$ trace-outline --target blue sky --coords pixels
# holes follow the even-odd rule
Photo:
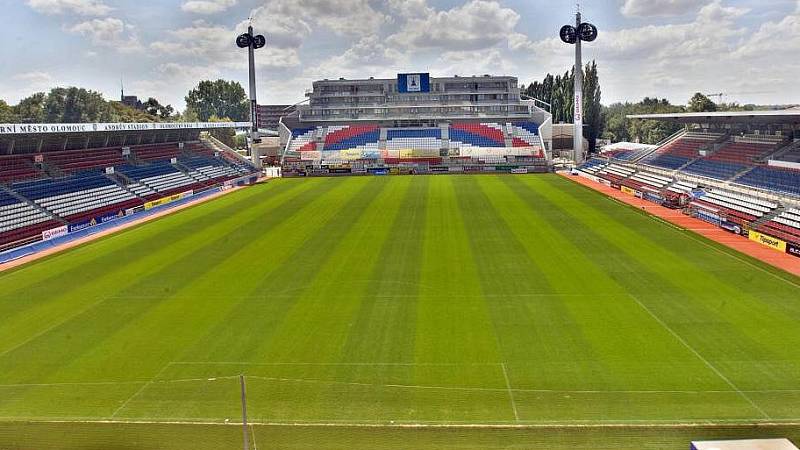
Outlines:
[[[218,77],[246,82],[246,53],[234,47],[234,37],[244,29],[251,13],[257,30],[267,35],[267,47],[258,53],[259,101],[265,103],[301,101],[312,80],[324,78],[391,77],[402,71],[429,71],[435,76],[493,74],[515,75],[526,84],[550,72],[565,72],[572,64],[571,49],[556,38],[559,27],[570,20],[576,3],[559,0],[163,0],[0,0],[5,21],[0,33],[0,97],[14,104],[22,97],[53,86],[76,85],[101,91],[109,98],[117,98],[121,79],[128,93],[145,97],[153,96],[183,109],[183,96],[200,79]],[[728,94],[727,101],[766,103],[800,103],[800,88],[795,78],[800,71],[800,0],[587,0],[581,3],[584,17],[598,26],[601,36],[584,50],[586,59],[597,58],[606,103],[657,96],[682,104],[696,91]]]

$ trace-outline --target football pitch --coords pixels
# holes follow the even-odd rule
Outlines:
[[[0,449],[57,448],[241,448],[241,427],[214,425],[241,421],[239,374],[246,375],[249,416],[258,448],[502,447],[581,448],[687,448],[690,438],[800,436],[800,292],[800,279],[648,216],[558,176],[465,175],[283,179],[252,187],[4,273],[0,273]]]

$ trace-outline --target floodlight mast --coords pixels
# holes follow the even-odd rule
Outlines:
[[[256,140],[258,131],[257,112],[256,84],[255,63],[255,43],[252,39],[248,48],[249,70],[249,85],[250,105],[250,109],[252,125],[252,138]],[[254,37],[252,24],[248,28],[248,34]]]
[[[258,120],[257,109],[256,86],[255,61],[255,50],[265,47],[266,39],[263,35],[254,35],[252,23],[252,18],[249,18],[250,22],[247,33],[242,34],[237,37],[236,43],[239,48],[248,48],[249,72],[249,87],[251,124],[251,143],[255,143],[258,138]]]
[[[579,164],[583,162],[583,94],[582,96],[583,85],[582,41],[591,42],[595,40],[597,36],[597,29],[593,24],[581,22],[581,12],[580,14],[579,4],[576,14],[575,26],[570,25],[566,25],[561,28],[560,37],[563,42],[571,45],[575,45],[574,90],[574,134],[573,149],[575,163]]]
[[[574,156],[575,163],[580,165],[583,161],[583,101],[582,97],[583,87],[583,76],[582,53],[580,32],[581,16],[580,9],[576,13],[576,30],[578,30],[578,39],[576,40],[575,47],[574,88],[574,138],[573,142]]]

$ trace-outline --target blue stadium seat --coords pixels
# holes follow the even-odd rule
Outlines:
[[[387,139],[389,140],[397,138],[429,138],[442,139],[441,128],[429,128],[427,129],[390,129],[387,133]]]
[[[324,150],[327,151],[336,151],[352,149],[361,146],[363,146],[369,143],[378,143],[380,139],[380,130],[376,128],[376,130],[354,136],[335,143],[325,145]]]
[[[781,193],[800,196],[800,171],[794,170],[761,166],[755,168],[735,181],[737,183],[746,185],[775,191]]]
[[[692,160],[690,158],[668,154],[660,154],[647,161],[648,164],[668,169],[675,170],[683,166]]]
[[[702,159],[693,163],[682,170],[684,172],[708,177],[722,180],[726,180],[734,176],[747,168],[747,166],[734,163]]]

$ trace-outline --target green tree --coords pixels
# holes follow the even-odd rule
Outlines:
[[[243,87],[238,82],[221,80],[214,81],[202,81],[188,93],[185,99],[188,108],[196,113],[200,121],[208,121],[213,116],[230,119],[234,121],[249,121],[249,103]]]
[[[43,91],[32,95],[21,100],[17,105],[13,107],[17,117],[21,123],[40,123],[44,122],[45,115],[44,110],[44,106],[46,95]]]
[[[711,100],[706,96],[699,92],[694,94],[692,98],[689,101],[689,108],[688,108],[690,112],[713,112],[717,111],[717,105]]]
[[[8,105],[4,100],[0,100],[0,123],[14,123],[18,122],[18,118],[14,111],[14,108]]]
[[[216,129],[213,129],[210,131],[211,135],[227,145],[227,146],[231,148],[235,148],[236,144],[235,135],[235,130],[232,128],[220,128]],[[215,115],[209,118],[208,122],[230,122],[233,121],[229,118],[220,118]]]
[[[561,75],[547,74],[541,82],[535,81],[521,91],[526,95],[538,99],[551,105],[550,111],[553,117],[553,123],[572,123],[574,119],[574,84],[575,80],[574,69]],[[583,101],[584,121],[584,135],[590,143],[590,151],[594,151],[597,139],[602,135],[605,125],[603,118],[603,110],[601,102],[601,90],[596,61],[591,61],[584,69]]]
[[[100,93],[76,87],[63,88],[59,87],[51,90],[46,96],[43,103],[44,113],[44,121],[52,123],[77,123],[110,121],[111,117],[107,102]]]
[[[122,104],[118,102],[109,102],[108,107],[110,117],[109,122],[120,123],[150,123],[159,121],[159,117],[151,115],[143,111]]]
[[[144,109],[147,114],[158,117],[162,119],[169,119],[173,114],[175,112],[173,107],[170,105],[161,105],[157,99],[150,97],[144,104]]]
[[[593,61],[586,65],[584,78],[583,91],[584,134],[589,143],[589,152],[593,154],[596,150],[596,141],[602,134],[605,126],[601,101],[602,96],[596,62]]]
[[[603,113],[605,124],[604,138],[609,139],[614,142],[638,142],[650,144],[654,144],[668,137],[678,131],[682,126],[662,121],[640,120],[628,120],[627,115],[686,112],[683,107],[670,104],[669,100],[646,97],[641,101],[637,103],[616,103],[603,108]]]

